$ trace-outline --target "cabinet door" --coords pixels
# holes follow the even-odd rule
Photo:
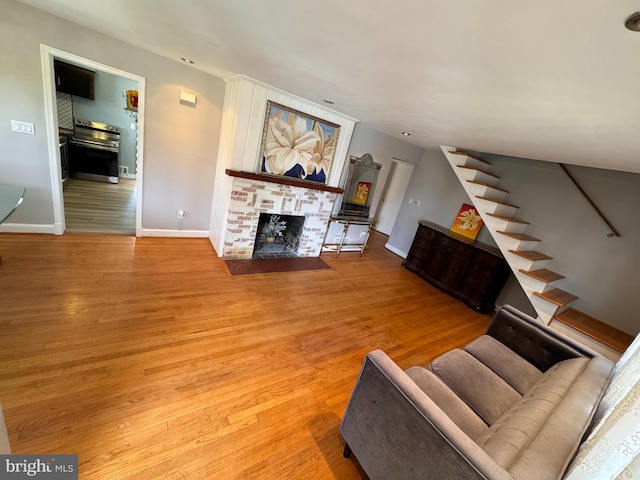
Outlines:
[[[446,256],[446,262],[443,266],[440,272],[440,281],[444,284],[453,288],[457,288],[464,276],[474,252],[474,248],[470,245],[448,237],[443,236],[441,244]]]
[[[459,292],[466,297],[478,305],[489,305],[494,303],[508,275],[508,268],[503,258],[478,250],[474,256],[459,286]]]
[[[431,254],[431,242],[435,232],[431,229],[420,224],[415,236],[405,262],[405,266],[416,272],[423,272],[426,264]]]

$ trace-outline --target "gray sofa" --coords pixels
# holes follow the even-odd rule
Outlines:
[[[498,311],[486,333],[460,349],[452,350],[433,360],[428,367],[413,367],[403,372],[381,349],[367,354],[339,429],[346,442],[345,456],[354,455],[371,480],[416,479],[501,479],[540,480],[561,478],[587,430],[613,370],[613,362],[560,334],[508,305]]]

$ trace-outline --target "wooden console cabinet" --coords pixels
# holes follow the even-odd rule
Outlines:
[[[436,287],[462,301],[473,309],[481,313],[487,313],[495,310],[495,301],[508,277],[510,270],[506,262],[497,249],[485,244],[467,239],[431,222],[420,221],[418,230],[403,266],[412,271]]]

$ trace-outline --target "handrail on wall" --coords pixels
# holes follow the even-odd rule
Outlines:
[[[565,173],[584,197],[610,229],[613,235],[613,236],[620,237],[620,234],[596,205],[593,201],[570,173],[565,165],[561,163],[559,163],[560,166]],[[611,234],[607,236],[612,236]]]

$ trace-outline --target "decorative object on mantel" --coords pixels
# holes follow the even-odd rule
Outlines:
[[[483,220],[478,214],[474,206],[464,203],[460,209],[451,227],[451,231],[458,234],[471,239],[471,240],[475,240],[483,224]]]
[[[339,125],[318,118],[274,102],[268,101],[266,109],[260,150],[256,172],[300,179],[325,184],[329,174],[334,155],[340,129]]]

